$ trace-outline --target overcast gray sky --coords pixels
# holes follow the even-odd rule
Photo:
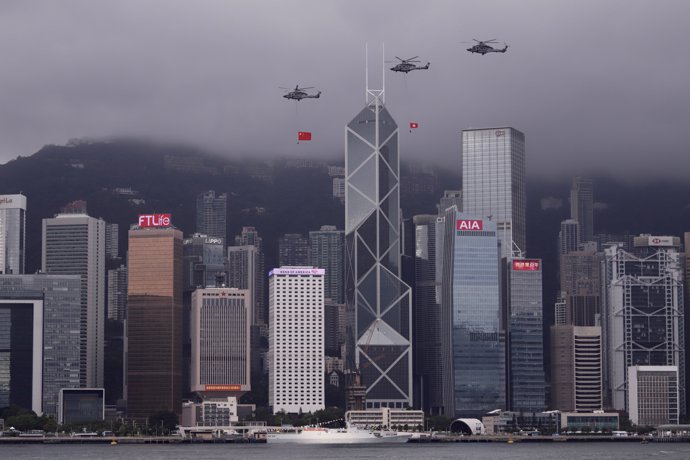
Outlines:
[[[512,126],[526,133],[529,173],[564,175],[591,171],[683,178],[690,172],[690,25],[690,2],[682,0],[475,1],[394,0],[186,1],[164,0],[3,0],[0,4],[0,162],[34,153],[45,143],[63,144],[72,137],[144,136],[157,140],[186,142],[233,155],[284,155],[313,158],[342,156],[345,125],[364,105],[364,44],[369,42],[371,86],[380,86],[381,43],[385,43],[386,58],[416,56],[431,63],[430,70],[401,75],[386,71],[386,103],[401,127],[401,157],[459,166],[460,130],[467,127]],[[465,51],[471,38],[504,40],[511,46],[506,54],[474,55]],[[323,90],[320,100],[287,101],[278,87],[300,84]],[[314,141],[295,144],[297,130],[313,131]],[[421,127],[410,134],[406,128],[411,120]]]

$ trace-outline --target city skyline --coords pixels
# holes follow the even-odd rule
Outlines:
[[[6,60],[0,123],[0,161],[31,154],[45,144],[64,144],[74,137],[101,138],[124,136],[196,144],[227,155],[269,156],[281,152],[309,157],[338,157],[342,149],[340,127],[359,104],[365,42],[380,64],[380,44],[386,43],[386,60],[417,55],[432,64],[428,71],[402,76],[386,70],[388,102],[402,123],[417,122],[420,128],[406,134],[400,157],[415,158],[423,149],[429,161],[450,165],[457,152],[457,132],[468,127],[514,125],[530,134],[531,173],[541,175],[583,173],[604,169],[624,178],[683,177],[683,168],[666,168],[666,164],[688,164],[681,134],[689,119],[690,93],[683,81],[690,64],[690,50],[677,44],[687,42],[690,34],[682,19],[690,10],[688,2],[670,1],[662,9],[643,1],[613,1],[598,3],[489,2],[464,4],[442,0],[430,2],[325,2],[299,1],[299,16],[291,5],[273,4],[271,14],[263,14],[262,2],[233,5],[214,3],[199,6],[152,1],[147,8],[134,8],[131,1],[97,5],[77,0],[67,5],[38,2],[13,2],[3,5],[0,20],[0,51]],[[511,46],[506,53],[483,56],[468,54],[464,40],[502,40]],[[324,91],[319,100],[285,101],[278,87],[297,83]],[[313,131],[312,142],[295,143],[297,130]],[[387,13],[396,18],[382,23],[373,19]],[[197,33],[184,36],[171,22]],[[49,25],[51,29],[50,39],[37,32]],[[252,123],[261,113],[262,123]]]

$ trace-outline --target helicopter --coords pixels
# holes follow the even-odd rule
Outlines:
[[[430,64],[431,63],[427,62],[426,66],[417,66],[413,63],[421,61],[416,60],[417,56],[407,59],[402,59],[396,56],[396,60],[397,59],[402,62],[389,69],[396,72],[400,72],[407,73],[413,70],[425,70],[429,69]]]
[[[467,49],[467,51],[484,55],[491,52],[500,53],[504,53],[508,50],[508,45],[504,43],[504,48],[500,49],[492,47],[489,43],[496,43],[496,39],[481,41],[474,39],[473,40],[478,43]]]
[[[310,95],[305,91],[309,89],[313,89],[313,87],[300,88],[297,84],[294,90],[289,88],[281,87],[279,88],[286,90],[287,94],[283,95],[284,98],[299,101],[306,98],[319,98],[321,93],[319,90],[317,94]]]

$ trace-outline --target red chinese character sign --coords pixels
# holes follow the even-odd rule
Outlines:
[[[528,260],[522,259],[524,260],[513,260],[512,268],[516,271],[538,271],[540,268],[540,260]]]

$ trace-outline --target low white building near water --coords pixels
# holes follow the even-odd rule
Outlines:
[[[345,415],[345,421],[352,425],[360,427],[379,427],[404,429],[406,425],[408,430],[412,430],[417,428],[424,429],[424,412],[420,410],[413,410],[382,408],[377,409],[359,410],[347,411]]]
[[[677,366],[629,366],[628,371],[628,404],[630,420],[636,425],[645,426],[655,426],[679,423],[679,382]]]

